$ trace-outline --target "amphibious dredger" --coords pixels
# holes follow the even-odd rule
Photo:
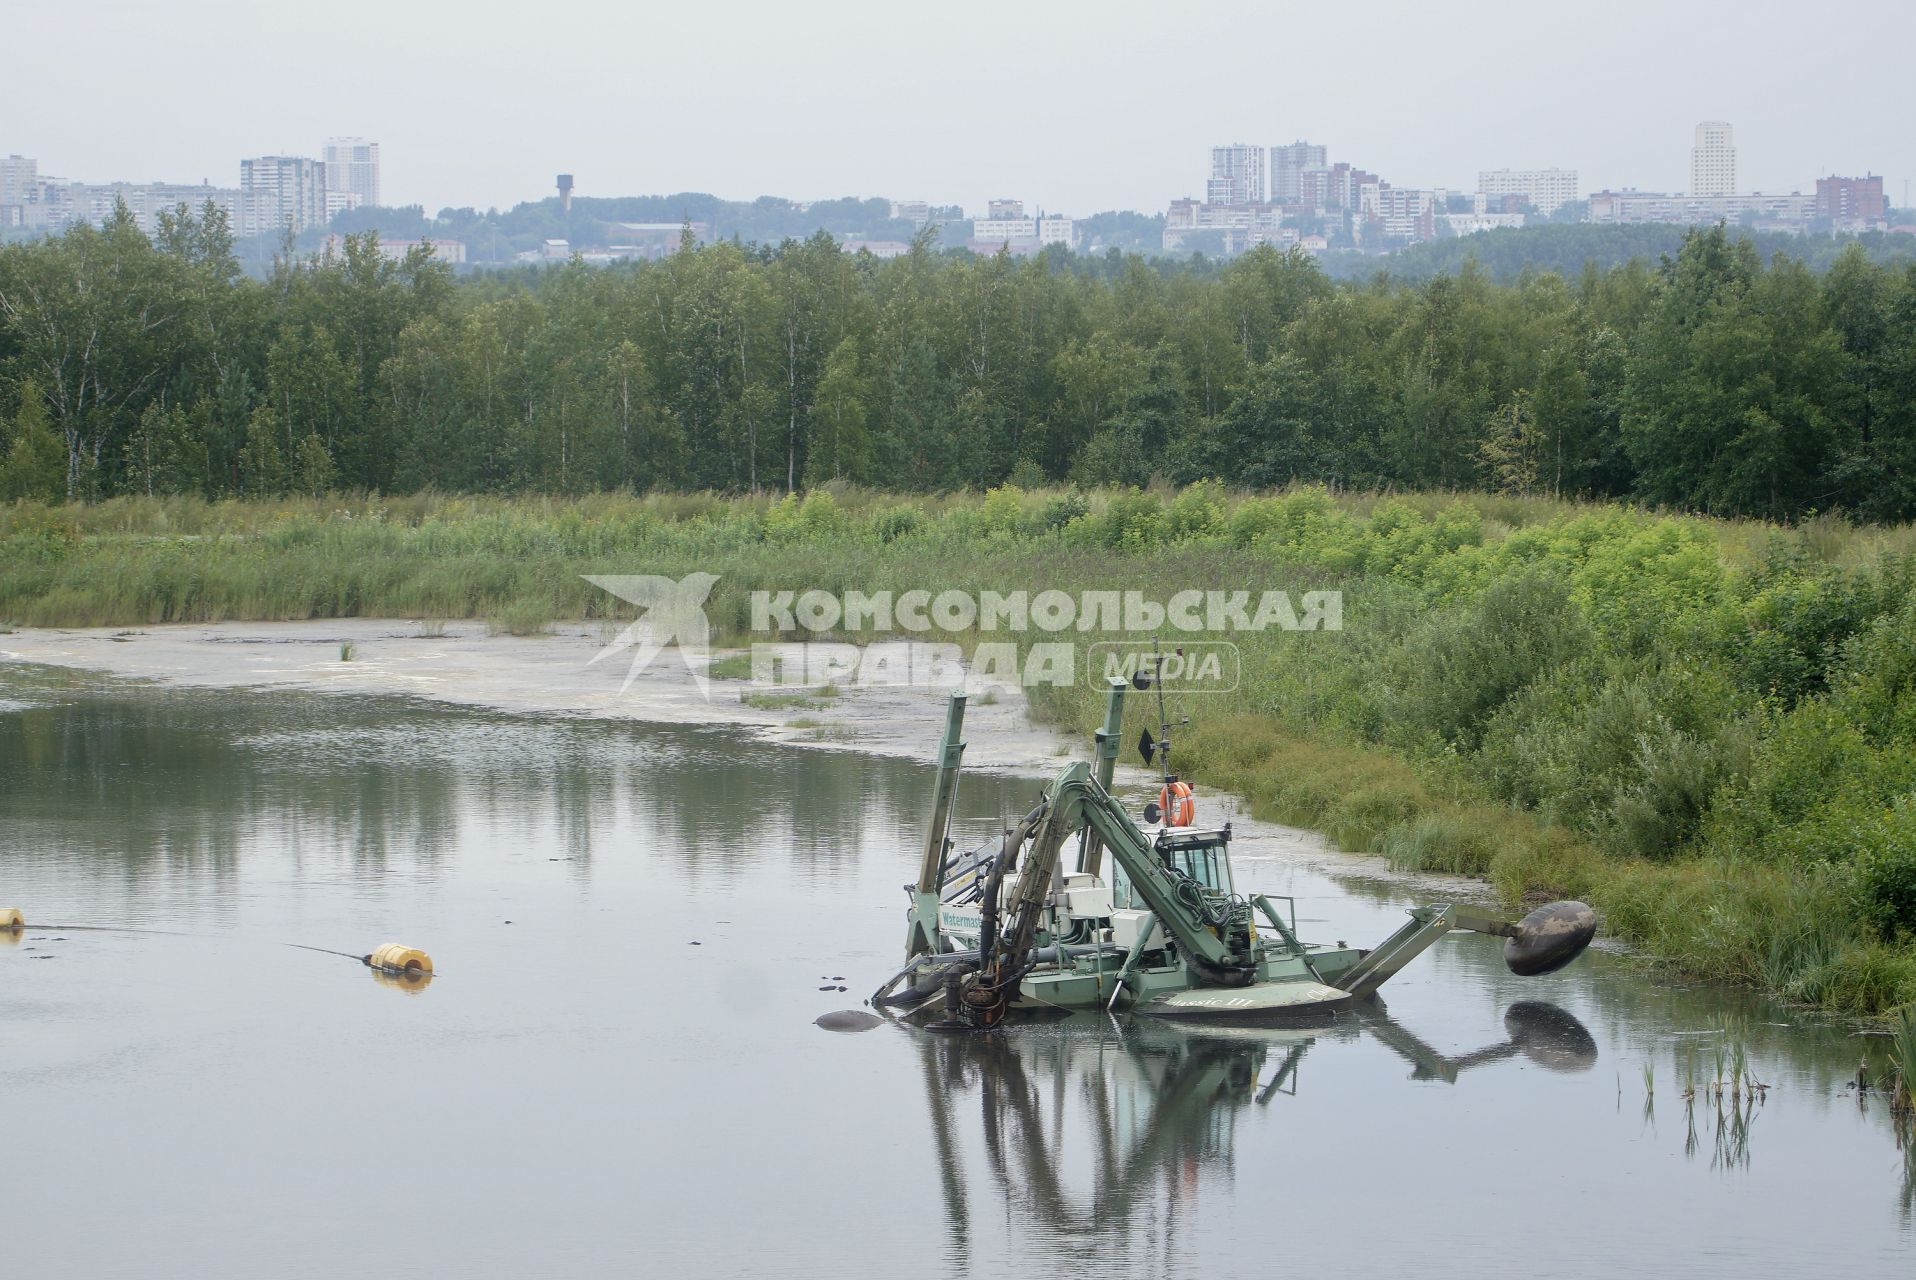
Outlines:
[[[1159,739],[1143,731],[1139,750],[1164,783],[1138,825],[1110,793],[1118,755],[1126,681],[1113,677],[1093,762],[1068,765],[1050,784],[1037,807],[1006,831],[996,846],[958,855],[951,836],[953,802],[962,762],[965,693],[951,693],[918,881],[906,887],[909,898],[904,966],[874,994],[872,1003],[932,1019],[939,1029],[987,1029],[1020,1012],[1101,1009],[1169,1018],[1259,1021],[1333,1011],[1366,999],[1448,931],[1461,930],[1503,935],[1507,967],[1522,976],[1553,972],[1579,955],[1595,933],[1595,914],[1582,902],[1553,902],[1514,922],[1474,905],[1451,903],[1416,907],[1403,927],[1372,949],[1302,942],[1295,931],[1295,903],[1281,896],[1239,892],[1229,858],[1231,829],[1198,826],[1192,790],[1170,771],[1168,721]],[[1131,683],[1147,690],[1153,678],[1142,670]]]

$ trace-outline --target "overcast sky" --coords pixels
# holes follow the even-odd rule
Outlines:
[[[725,197],[879,195],[980,207],[998,195],[1077,215],[1112,208],[1162,209],[1171,197],[1202,194],[1211,144],[1310,140],[1398,185],[1473,189],[1479,168],[1574,166],[1585,188],[1685,189],[1692,128],[1702,118],[1733,122],[1744,189],[1809,190],[1820,173],[1885,173],[1893,204],[1916,169],[1916,8],[1907,1],[1659,0],[1298,3],[958,0],[935,4],[711,3],[332,0],[313,6],[213,0],[0,0],[1,152],[36,156],[44,173],[85,180],[236,182],[241,155],[317,154],[326,136],[360,134],[381,142],[386,204],[504,206],[550,194],[555,172],[574,172],[581,196],[711,190]]]

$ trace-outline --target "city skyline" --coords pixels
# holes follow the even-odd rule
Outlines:
[[[1551,195],[1533,200],[1544,216],[1565,202],[1598,194],[1653,194],[1663,197],[1719,197],[1756,194],[1812,196],[1827,179],[1855,177],[1828,171],[1801,183],[1765,191],[1739,184],[1733,122],[1707,119],[1694,126],[1687,185],[1662,191],[1636,181],[1599,185],[1582,181],[1576,165],[1502,166],[1478,170],[1473,184],[1468,175],[1426,189],[1385,181],[1384,185],[1459,193],[1487,190],[1494,196],[1547,184]],[[123,178],[81,179],[51,170],[40,157],[8,152],[0,138],[0,204],[13,202],[26,190],[13,169],[22,160],[39,181],[102,189],[114,187],[199,188],[236,196],[253,185],[252,169],[266,161],[316,165],[316,193],[320,206],[313,216],[291,218],[298,228],[322,225],[349,208],[381,204],[381,143],[376,139],[332,136],[318,149],[324,161],[293,153],[240,158],[238,186],[168,179],[146,182]],[[1238,143],[1210,145],[1210,174],[1196,184],[1205,194],[1197,197],[1176,196],[1130,211],[1152,213],[1194,203],[1295,202],[1301,175],[1307,188],[1312,173],[1353,169],[1348,159],[1329,164],[1330,145],[1300,139],[1288,144]],[[1026,203],[992,196],[979,203],[958,200],[949,207],[892,190],[852,193],[922,210],[946,207],[963,210],[964,218],[998,218],[998,205]],[[1858,171],[1882,182],[1887,203],[1894,208],[1901,202],[1889,179],[1870,166]],[[669,195],[669,190],[594,193],[609,198]],[[1062,212],[1032,200],[1033,216]],[[535,203],[553,193],[528,193],[519,203]],[[1358,168],[1356,178],[1375,181],[1375,176]],[[426,213],[451,205],[424,203]],[[1081,217],[1094,210],[1064,212],[1065,217]],[[763,190],[747,199],[781,195]],[[238,211],[235,229],[250,219]],[[1485,188],[1484,182],[1501,179],[1504,185]]]
[[[1358,52],[1368,74],[1353,79],[1343,58],[1286,57],[1280,75],[1260,70],[1275,42],[1295,47],[1305,5],[1208,6],[1203,32],[1172,28],[1143,43],[1117,33],[1111,6],[1051,6],[1008,33],[847,6],[793,10],[734,4],[739,27],[715,45],[708,20],[672,11],[586,7],[543,42],[524,38],[516,11],[481,0],[457,7],[430,2],[359,23],[363,0],[345,0],[338,21],[284,30],[299,59],[246,57],[261,36],[244,22],[187,23],[115,0],[79,4],[99,15],[100,71],[82,112],[30,106],[11,120],[0,150],[39,156],[50,171],[81,181],[231,182],[237,156],[311,153],[316,138],[363,133],[387,148],[386,204],[498,208],[547,195],[555,171],[574,172],[579,196],[706,190],[728,198],[882,196],[979,207],[993,193],[1013,191],[1046,210],[1162,209],[1168,198],[1205,196],[1200,148],[1239,140],[1265,146],[1319,138],[1406,186],[1467,188],[1479,170],[1577,167],[1587,189],[1688,190],[1691,127],[1706,119],[1735,121],[1742,189],[1804,192],[1826,173],[1883,172],[1898,203],[1916,151],[1891,99],[1900,50],[1916,44],[1916,16],[1833,0],[1819,20],[1867,24],[1873,36],[1847,55],[1842,93],[1775,88],[1802,70],[1803,46],[1778,4],[1752,4],[1735,25],[1624,0],[1599,14],[1553,16],[1548,58],[1528,8],[1491,0],[1469,22],[1407,6],[1391,11],[1389,45]],[[26,59],[16,71],[19,102],[64,102],[57,59]],[[71,10],[27,9],[8,18],[23,47],[54,38]],[[254,11],[225,0],[188,6],[208,17]],[[1032,123],[981,106],[1033,102]],[[1598,92],[1617,74],[1628,74],[1629,94]],[[1318,23],[1305,29],[1332,48],[1335,31]],[[340,95],[336,75],[352,66],[352,94]],[[168,110],[151,110],[161,84]]]

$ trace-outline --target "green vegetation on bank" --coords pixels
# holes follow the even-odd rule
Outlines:
[[[324,259],[283,262],[262,282],[239,277],[223,225],[171,216],[152,242],[127,218],[0,250],[0,499],[192,494],[212,498],[348,492],[800,491],[836,481],[913,492],[1219,481],[1244,488],[1457,489],[1629,499],[1722,515],[1791,519],[1831,510],[1882,522],[1916,517],[1916,265],[1879,263],[1851,243],[1822,275],[1718,228],[1688,235],[1672,257],[1500,285],[1473,268],[1411,284],[1386,276],[1336,283],[1304,254],[1257,250],[1225,265],[1048,252],[1029,260],[938,253],[926,242],[892,261],[843,252],[828,234],[772,246],[691,246],[661,262],[457,279],[419,253],[388,262],[368,233]]]
[[[1179,740],[1183,764],[1199,781],[1244,794],[1262,814],[1322,829],[1348,848],[1384,853],[1400,866],[1487,876],[1508,899],[1573,893],[1597,904],[1613,932],[1698,973],[1755,984],[1811,1004],[1869,1013],[1916,1000],[1916,532],[1818,519],[1792,526],[1659,515],[1615,505],[1492,496],[1339,496],[1316,486],[1247,497],[1207,482],[1176,490],[994,490],[981,497],[888,496],[837,486],[783,499],[664,495],[516,501],[433,496],[208,503],[187,497],[0,509],[0,620],[43,626],[331,616],[485,617],[506,630],[535,630],[548,619],[621,617],[619,602],[579,578],[584,573],[720,574],[707,610],[725,640],[748,641],[752,590],[1138,590],[1160,601],[1176,590],[1341,589],[1344,630],[1236,632],[1245,674],[1238,694],[1193,701],[1194,731]],[[1098,710],[1082,649],[1106,634],[1072,631],[1081,658],[1075,689],[1036,691],[1040,711],[1085,734]]]

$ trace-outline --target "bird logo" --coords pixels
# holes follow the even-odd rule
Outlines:
[[[676,644],[702,697],[710,698],[703,660],[707,653],[711,627],[702,607],[719,578],[711,573],[695,572],[677,580],[659,575],[582,575],[587,581],[640,608],[640,614],[589,660],[589,665],[630,648],[634,652],[621,690],[623,694],[666,646]]]

